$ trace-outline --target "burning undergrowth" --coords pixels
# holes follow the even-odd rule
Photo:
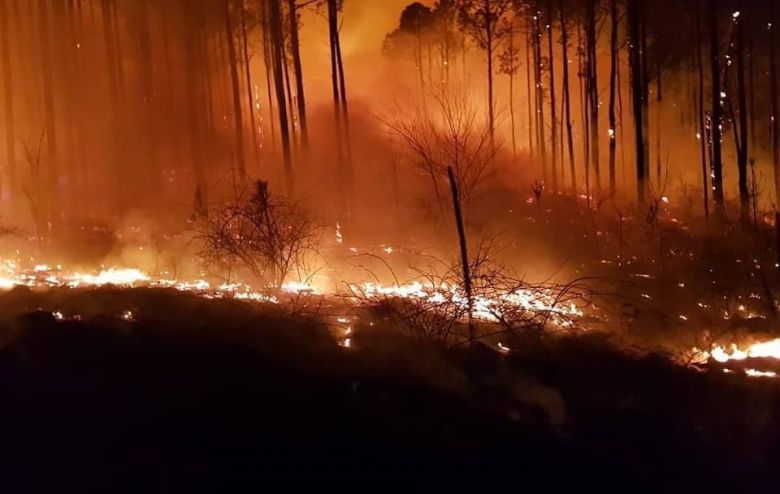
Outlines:
[[[368,311],[392,328],[409,334],[418,342],[457,345],[469,344],[471,337],[469,326],[477,327],[476,338],[494,341],[493,346],[502,351],[509,351],[506,346],[497,341],[502,335],[520,332],[545,333],[586,331],[583,311],[592,303],[592,290],[583,280],[564,285],[551,283],[533,284],[510,274],[507,270],[478,256],[471,264],[471,299],[462,287],[457,264],[443,266],[440,271],[419,271],[416,281],[401,283],[393,272],[393,285],[381,285],[379,278],[367,283],[347,283],[342,296],[354,307]]]
[[[0,361],[5,369],[14,369],[13,380],[0,381],[8,401],[1,413],[5,419],[56,402],[57,423],[74,421],[61,436],[105,426],[112,441],[121,436],[122,445],[152,444],[159,455],[170,454],[160,440],[197,427],[193,441],[254,440],[278,454],[277,444],[295,444],[296,459],[312,453],[318,464],[362,466],[367,451],[404,446],[408,437],[423,437],[427,446],[444,455],[434,457],[451,466],[447,448],[458,445],[457,455],[478,458],[488,454],[500,471],[528,455],[529,461],[596,475],[601,457],[621,444],[620,469],[632,472],[652,464],[657,471],[676,472],[673,460],[687,459],[685,476],[673,475],[675,486],[694,478],[721,479],[723,472],[739,470],[739,457],[770,457],[769,443],[778,436],[776,413],[763,407],[767,400],[777,400],[777,390],[765,380],[738,380],[719,373],[697,374],[653,356],[628,353],[611,345],[603,334],[542,339],[525,332],[506,336],[512,352],[498,353],[480,345],[474,351],[437,345],[420,345],[412,338],[385,331],[358,331],[355,350],[337,346],[327,325],[305,317],[274,314],[266,306],[229,299],[207,300],[195,293],[156,288],[85,287],[36,289],[20,287],[0,295],[1,330]],[[46,420],[20,437],[12,430],[7,441],[14,445],[48,436],[54,427]],[[70,448],[86,443],[78,459],[92,459],[105,437],[101,433],[68,442]],[[771,468],[760,463],[739,484],[771,474]],[[148,449],[131,449],[123,461],[138,461]],[[166,411],[164,420],[151,420],[145,407]],[[277,431],[280,416],[297,424],[289,430]],[[315,442],[324,435],[325,450],[338,455],[323,455]],[[416,452],[400,449],[398,458],[412,459]],[[27,450],[15,448],[14,464]],[[52,453],[45,447],[36,457]],[[315,409],[318,420],[307,419]]]
[[[530,190],[531,197],[504,196],[497,190],[479,201],[467,218],[469,293],[465,287],[462,262],[452,253],[457,242],[449,225],[435,222],[424,237],[413,217],[374,235],[361,235],[360,228],[314,214],[317,207],[276,195],[258,181],[225,202],[205,204],[198,201],[185,231],[155,240],[134,228],[124,228],[119,246],[103,258],[102,267],[81,270],[51,254],[32,257],[22,253],[35,251],[35,241],[6,254],[0,285],[7,289],[21,286],[36,289],[152,288],[183,292],[210,300],[235,300],[253,304],[278,315],[309,318],[325,325],[338,344],[359,351],[364,335],[386,331],[403,335],[426,346],[462,347],[477,340],[499,354],[513,355],[519,337],[604,333],[625,351],[663,354],[683,366],[753,377],[776,377],[779,354],[759,355],[754,349],[775,341],[774,327],[778,309],[772,292],[779,281],[771,257],[753,246],[767,242],[767,228],[756,228],[749,239],[733,240],[738,226],[727,226],[718,234],[688,218],[661,193],[646,209],[622,207],[616,200],[550,194],[542,184]],[[67,318],[72,316],[55,307],[51,310]],[[407,222],[417,227],[404,233]]]

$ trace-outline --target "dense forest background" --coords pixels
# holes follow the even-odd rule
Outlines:
[[[337,0],[0,0],[0,56],[2,93],[0,179],[3,214],[17,222],[31,222],[45,231],[70,222],[111,221],[131,215],[153,216],[157,222],[176,221],[233,193],[251,178],[268,180],[276,191],[310,201],[330,217],[343,219],[387,213],[386,205],[429,202],[453,165],[468,196],[504,188],[527,196],[542,181],[546,190],[582,195],[589,203],[604,197],[639,204],[659,196],[686,199],[696,215],[741,217],[745,223],[771,217],[778,190],[777,62],[773,0],[441,0],[432,2]]]

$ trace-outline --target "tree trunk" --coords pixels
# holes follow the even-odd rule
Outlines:
[[[144,124],[141,130],[143,142],[141,145],[145,163],[144,167],[148,181],[148,194],[140,195],[141,200],[146,200],[147,207],[153,210],[159,205],[155,202],[160,196],[160,189],[163,182],[163,178],[158,162],[158,137],[157,117],[154,84],[153,61],[153,54],[148,6],[146,2],[138,2],[139,16],[138,22],[139,32],[139,49],[138,53],[141,70],[142,99],[141,105]]]
[[[290,131],[287,108],[285,100],[284,76],[283,69],[284,45],[282,30],[282,21],[279,0],[269,0],[270,13],[269,24],[271,32],[271,41],[273,72],[279,118],[285,175],[288,195],[292,195],[294,188],[294,182],[292,166]]]
[[[328,15],[331,61],[331,75],[333,87],[334,102],[336,109],[336,127],[339,153],[340,173],[340,182],[343,198],[345,202],[344,213],[348,216],[352,214],[353,186],[352,154],[349,121],[348,104],[346,94],[346,85],[340,41],[338,14],[339,8],[336,0],[328,0]]]
[[[656,120],[655,124],[656,130],[656,180],[660,191],[664,188],[662,172],[662,157],[661,153],[663,102],[662,68],[659,60],[656,64]]]
[[[740,197],[740,203],[741,219],[746,225],[750,223],[750,192],[748,186],[748,168],[749,152],[748,129],[748,114],[746,88],[745,67],[744,59],[745,55],[744,36],[743,28],[741,19],[736,18],[736,62],[738,102],[738,130],[737,153],[738,175],[738,185]]]
[[[48,8],[46,0],[39,0],[40,38],[40,54],[42,67],[43,85],[43,95],[48,163],[46,177],[48,205],[47,212],[49,219],[53,219],[52,215],[57,211],[58,183],[57,148],[57,142],[54,85],[50,52],[51,47],[50,40]]]
[[[772,149],[772,163],[775,191],[775,217],[776,239],[776,255],[780,263],[780,100],[778,93],[777,54],[775,49],[774,32],[774,26],[776,25],[775,8],[775,0],[770,0],[771,11],[770,20],[773,23],[769,25],[768,34],[768,47],[770,70],[769,78],[770,90],[770,129]]]
[[[721,93],[721,84],[719,54],[718,23],[718,0],[710,0],[710,57],[711,79],[711,113],[712,117],[711,128],[712,168],[714,188],[713,194],[716,205],[722,214],[724,205],[722,160],[722,146],[721,142],[722,136],[721,126],[722,122]]]
[[[74,110],[77,115],[87,111],[85,95],[91,94],[91,81],[85,75],[85,61],[92,59],[89,52],[82,44],[82,38],[84,31],[85,14],[82,5],[82,0],[75,0],[70,3],[70,9],[73,20],[74,46],[74,70],[75,74],[73,92],[73,99]],[[77,175],[75,179],[79,193],[77,194],[76,207],[80,208],[86,206],[87,196],[84,191],[88,190],[91,165],[91,158],[86,151],[88,138],[87,133],[88,123],[79,118],[75,118],[76,135],[75,156],[78,166]]]
[[[233,27],[231,11],[231,0],[224,0],[224,10],[223,8],[225,34],[227,42],[228,52],[228,62],[229,66],[232,91],[234,121],[235,145],[236,158],[238,170],[238,175],[242,181],[246,176],[246,168],[244,142],[244,131],[240,84],[238,72],[238,60]]]
[[[9,33],[8,13],[7,9],[6,0],[0,0],[0,57],[2,60],[2,73],[4,92],[4,105],[6,149],[8,164],[8,189],[13,203],[13,199],[18,189],[16,170],[15,131],[14,98],[11,59],[9,43],[10,38]]]
[[[68,188],[59,192],[60,196],[69,193],[73,197],[73,182],[72,178],[75,174],[75,134],[76,125],[74,113],[74,106],[73,64],[75,60],[73,52],[76,48],[75,42],[72,38],[71,22],[66,1],[60,0],[52,3],[52,20],[51,29],[52,39],[57,40],[52,46],[54,78],[60,103],[59,108],[59,137],[61,141],[59,145],[58,172],[68,179],[61,184],[57,176],[58,186]],[[59,204],[61,212],[73,209],[73,201],[69,201]]]
[[[121,165],[120,141],[119,136],[121,135],[119,113],[119,81],[115,43],[114,25],[111,13],[111,0],[102,0],[100,9],[106,60],[108,72],[110,126],[109,153],[110,158],[114,165],[111,169],[104,170],[111,176],[113,184],[113,206],[121,210],[124,206],[124,195],[121,190],[123,180],[122,176]]]
[[[609,105],[608,109],[609,117],[609,171],[610,193],[613,197],[616,193],[616,114],[615,110],[616,90],[618,58],[618,13],[617,0],[611,0],[610,7],[611,30],[610,45],[611,58],[610,61],[610,82]]]
[[[541,48],[541,38],[542,38],[539,15],[538,2],[534,1],[534,13],[532,21],[533,33],[534,69],[535,95],[535,104],[537,141],[543,173],[543,178],[546,182],[547,176],[547,161],[544,110],[544,90],[542,78],[541,59],[542,59]]]
[[[640,25],[639,0],[628,0],[628,17],[630,41],[629,45],[630,55],[630,68],[635,134],[637,182],[637,199],[639,204],[644,204],[646,199],[646,182],[645,141],[643,119],[643,112],[644,108],[643,99],[644,73],[642,59],[643,55],[640,40]]]
[[[514,59],[515,53],[514,34],[514,29],[511,28],[509,36],[509,50],[511,61],[510,59],[509,76],[509,100],[510,110],[511,132],[512,142],[513,158],[517,160],[517,144],[516,133],[515,110],[515,101],[514,86],[515,72]]]
[[[757,90],[755,82],[755,69],[754,44],[753,37],[749,37],[748,42],[747,53],[749,65],[748,71],[749,77],[748,90],[749,98],[749,114],[750,124],[749,131],[751,143],[751,148],[754,143],[756,138],[755,126],[756,124],[755,94]]]
[[[266,77],[266,90],[268,106],[268,113],[271,130],[271,141],[272,149],[275,153],[276,149],[275,120],[274,116],[273,91],[272,79],[273,77],[273,72],[271,40],[269,35],[270,29],[268,21],[268,9],[267,0],[260,0],[260,22],[262,29],[263,58]]]
[[[698,115],[698,135],[700,146],[700,157],[702,173],[703,193],[703,201],[705,218],[709,218],[709,201],[710,179],[708,171],[707,148],[705,114],[705,103],[704,96],[705,86],[703,56],[701,42],[701,0],[699,0],[695,8],[696,10],[695,18],[696,26],[696,59],[698,75],[698,105],[697,109]]]
[[[241,18],[242,44],[246,85],[248,100],[248,106],[250,125],[250,130],[252,137],[255,165],[259,165],[259,151],[258,138],[256,125],[255,108],[254,110],[255,102],[251,74],[250,57],[249,55],[248,38],[244,0],[240,0]]]
[[[624,115],[622,73],[620,59],[620,50],[617,51],[617,93],[618,115],[620,141],[621,159],[621,173],[622,183],[624,190],[627,186],[626,154],[625,135],[626,137]]]
[[[558,161],[557,157],[558,147],[557,120],[555,72],[554,61],[554,40],[553,36],[554,26],[554,12],[552,0],[548,0],[548,24],[547,28],[548,34],[548,53],[549,75],[550,88],[549,92],[550,96],[551,134],[551,147],[552,151],[551,156],[552,184],[554,190],[558,189],[557,165]]]
[[[571,101],[568,60],[568,33],[567,20],[563,0],[559,0],[559,6],[561,29],[562,58],[563,62],[563,93],[566,129],[567,136],[568,154],[569,163],[571,178],[572,193],[576,193],[577,189],[576,169],[573,134],[571,112]]]
[[[298,139],[296,119],[296,109],[295,102],[293,98],[293,90],[289,72],[289,63],[286,54],[283,50],[283,56],[282,63],[284,79],[284,84],[287,101],[287,105],[290,125],[290,129],[292,140],[293,147],[298,147]]]
[[[581,24],[578,24],[578,68],[579,94],[583,135],[582,143],[585,185],[585,194],[589,205],[591,200],[590,147],[590,122],[588,117],[589,109],[587,90],[585,82],[587,77],[587,71],[585,59],[585,48]]]
[[[597,45],[596,12],[596,8],[597,0],[589,0],[589,5],[587,19],[587,30],[586,34],[588,50],[588,89],[590,105],[590,139],[591,145],[590,156],[591,156],[595,182],[595,191],[600,192],[601,187],[600,164],[599,141],[599,103]]]
[[[185,47],[185,80],[187,119],[188,124],[190,161],[192,165],[196,186],[195,195],[205,207],[208,202],[209,192],[201,142],[202,125],[200,108],[201,104],[201,92],[198,85],[203,76],[201,66],[201,58],[199,54],[200,35],[195,16],[191,10],[194,6],[187,0],[180,0],[184,15]]]
[[[450,182],[456,223],[459,239],[464,288],[466,296],[467,304],[469,332],[469,343],[473,349],[475,341],[475,327],[473,321],[473,302],[472,283],[466,237],[459,192],[452,167],[449,165],[448,170],[449,183]]]
[[[488,101],[488,113],[489,133],[491,149],[495,149],[495,110],[494,95],[493,62],[493,52],[494,48],[493,41],[493,33],[492,24],[489,19],[485,19],[485,27],[487,62]],[[488,17],[488,10],[486,7],[486,17]]]
[[[534,158],[535,148],[534,142],[535,128],[534,129],[535,116],[532,102],[534,93],[532,89],[532,76],[531,67],[532,63],[531,50],[531,44],[530,35],[526,35],[526,78],[528,121],[528,142],[529,152],[532,162]]]
[[[650,78],[648,64],[649,66],[649,56],[646,20],[643,15],[640,18],[640,30],[641,64],[640,69],[642,72],[642,85],[641,89],[642,93],[642,119],[643,135],[644,141],[643,146],[644,154],[643,161],[645,165],[645,173],[648,184],[652,184],[651,176],[650,155],[650,131],[649,120],[650,112],[649,108],[650,100],[649,90]]]
[[[297,9],[296,0],[287,0],[289,13],[290,44],[295,74],[297,99],[298,114],[301,137],[301,143],[304,151],[308,150],[309,145],[309,141],[305,95],[304,90],[304,79],[300,51]]]

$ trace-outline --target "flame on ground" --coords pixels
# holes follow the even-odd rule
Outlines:
[[[755,343],[743,348],[733,343],[727,346],[718,345],[713,347],[708,351],[693,348],[694,358],[692,363],[705,363],[711,360],[723,364],[733,361],[742,361],[752,358],[764,358],[778,360],[780,363],[780,338],[777,339]],[[750,377],[768,377],[772,378],[777,377],[777,373],[770,371],[762,371],[754,369],[746,369],[745,374]]]
[[[507,307],[518,308],[528,311],[548,315],[551,323],[564,328],[572,326],[572,320],[584,316],[582,310],[573,303],[565,304],[559,303],[555,294],[541,289],[535,290],[517,289],[495,294],[491,297],[476,294],[473,298],[473,317],[483,321],[496,322]],[[454,285],[442,284],[438,286],[429,283],[415,282],[390,286],[384,286],[376,283],[352,284],[353,291],[363,294],[366,298],[377,299],[381,298],[418,299],[435,304],[455,303],[465,308],[468,304],[467,297],[461,288]]]

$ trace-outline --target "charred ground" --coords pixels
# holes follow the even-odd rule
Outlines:
[[[62,490],[204,492],[251,486],[263,489],[284,481],[288,486],[327,485],[353,490],[382,478],[382,486],[508,485],[519,488],[598,487],[678,490],[710,487],[749,490],[770,481],[780,453],[779,389],[775,381],[753,380],[718,373],[700,374],[653,355],[630,356],[603,337],[523,338],[511,342],[516,351],[508,357],[482,346],[473,351],[421,345],[385,332],[359,334],[354,349],[340,348],[318,321],[280,315],[248,303],[209,300],[166,290],[29,291],[21,288],[0,296],[4,315],[0,361],[1,418],[5,427],[1,462],[6,493],[55,488]],[[53,305],[84,314],[82,320],[57,320],[48,309]],[[130,306],[136,315],[132,322],[118,316]]]

